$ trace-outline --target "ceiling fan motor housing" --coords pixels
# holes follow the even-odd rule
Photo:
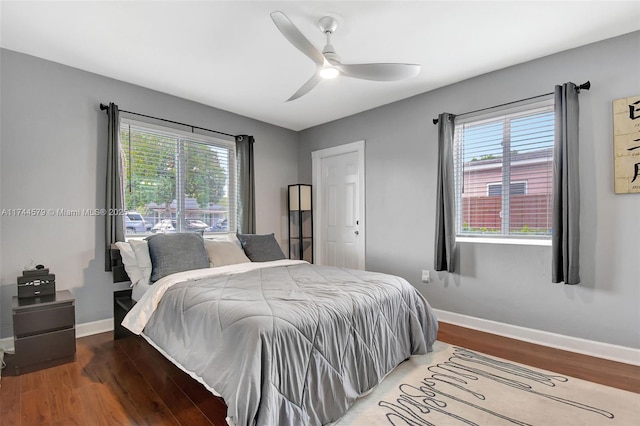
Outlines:
[[[322,53],[329,63],[334,64],[340,64],[340,58],[337,54],[333,46],[330,41],[331,36],[338,26],[338,21],[334,18],[330,16],[325,16],[318,21],[318,25],[322,32],[326,35],[327,39],[326,45],[323,47]]]
[[[338,20],[330,16],[324,16],[318,20],[318,25],[322,32],[326,34],[327,32],[331,33],[335,32],[338,26]]]

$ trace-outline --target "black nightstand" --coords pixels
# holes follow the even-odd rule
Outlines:
[[[69,290],[61,290],[52,295],[32,298],[21,298],[13,297],[13,303],[12,307],[15,351],[15,369],[16,375],[27,373],[65,363],[74,361],[76,349],[75,334],[75,299]]]

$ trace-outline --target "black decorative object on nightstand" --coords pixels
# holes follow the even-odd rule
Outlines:
[[[75,331],[75,299],[69,290],[61,290],[53,294],[38,297],[24,298],[13,297],[12,307],[15,351],[15,371],[17,375],[35,371],[61,364],[74,361],[76,352]]]
[[[49,273],[49,269],[44,267],[43,265],[37,265],[35,269],[23,271],[23,275],[17,278],[18,291],[17,298],[30,298],[55,294],[55,275]]]

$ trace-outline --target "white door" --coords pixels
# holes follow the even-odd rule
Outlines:
[[[315,242],[316,263],[329,266],[335,266],[356,269],[365,269],[364,202],[364,140],[349,144],[312,152],[313,172],[313,182],[315,197],[314,203],[316,207]]]

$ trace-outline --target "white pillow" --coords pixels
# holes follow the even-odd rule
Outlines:
[[[152,271],[152,264],[149,252],[148,246],[148,242],[145,240],[130,240],[129,242],[132,248],[136,258],[138,267],[140,271],[140,277],[136,284],[141,283],[141,284],[150,285],[150,278]]]
[[[217,234],[209,234],[204,236],[204,241],[230,241],[236,243],[241,248],[241,244],[237,237],[236,233],[219,233]]]
[[[210,267],[214,267],[251,262],[242,249],[236,242],[220,240],[205,240],[204,244],[209,258]]]
[[[136,255],[131,245],[127,242],[116,242],[116,245],[120,251],[120,252],[125,270],[131,281],[131,286],[135,285],[139,280],[143,278],[143,274],[141,270],[138,266],[138,263]]]

